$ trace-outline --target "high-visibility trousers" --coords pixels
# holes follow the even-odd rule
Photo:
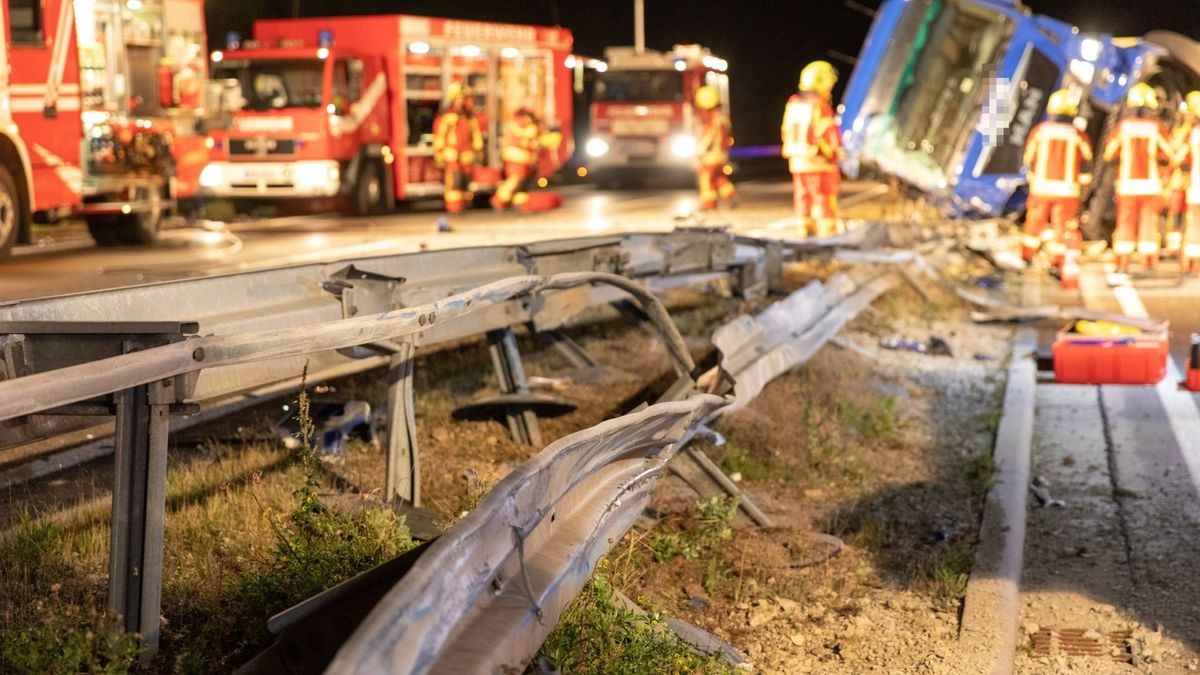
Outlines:
[[[1022,234],[1022,256],[1027,261],[1031,261],[1041,246],[1045,244],[1055,266],[1060,266],[1066,250],[1065,235],[1069,224],[1078,222],[1082,201],[1077,197],[1052,197],[1032,195],[1028,198],[1026,219]]]
[[[515,162],[505,162],[504,169],[505,177],[493,196],[491,203],[494,208],[502,209],[510,205],[522,207],[528,202],[528,193],[532,185],[534,172],[532,165]]]
[[[1156,263],[1159,251],[1159,219],[1162,209],[1162,198],[1158,195],[1138,195],[1116,197],[1117,219],[1112,245],[1116,258],[1116,264],[1119,271],[1126,271],[1135,253],[1141,256],[1145,265],[1152,268]]]
[[[1164,254],[1171,256],[1179,255],[1188,207],[1186,197],[1186,189],[1171,190],[1168,208],[1168,217],[1165,223],[1165,232],[1163,238]]]
[[[443,178],[444,182],[444,198],[446,210],[451,213],[457,213],[462,211],[466,203],[472,201],[474,196],[470,189],[470,183],[474,168],[473,164],[464,164],[454,161],[447,161],[444,166]]]
[[[840,174],[834,170],[820,172],[803,172],[793,173],[794,209],[802,224],[810,235],[822,238],[832,236],[836,231],[836,218],[837,198],[840,185]]]
[[[725,173],[725,163],[701,165],[698,170],[698,180],[701,208],[707,210],[715,209],[721,200],[730,201],[736,196],[736,188],[730,179]]]
[[[1185,273],[1195,275],[1200,273],[1200,204],[1189,204],[1185,226],[1182,233],[1181,248],[1181,267]]]

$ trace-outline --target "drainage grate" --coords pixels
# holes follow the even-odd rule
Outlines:
[[[1060,655],[1110,658],[1117,663],[1133,663],[1130,645],[1132,631],[1127,629],[1102,632],[1090,629],[1044,627],[1039,629],[1032,637],[1034,655],[1053,656]]]

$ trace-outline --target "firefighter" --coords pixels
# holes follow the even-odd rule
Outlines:
[[[728,150],[733,143],[729,122],[722,110],[718,90],[711,86],[703,86],[696,90],[695,101],[701,126],[701,135],[698,147],[698,182],[702,209],[713,211],[721,200],[732,205],[736,204],[737,192],[728,175],[730,171]]]
[[[535,178],[535,168],[539,156],[542,131],[536,115],[527,107],[523,106],[514,113],[513,117],[505,126],[501,155],[504,165],[504,179],[492,197],[491,204],[497,210],[502,210],[511,205],[526,210],[529,200],[529,191]]]
[[[794,207],[802,225],[811,236],[828,237],[836,232],[836,201],[839,188],[840,174],[837,162],[841,154],[840,134],[831,101],[838,74],[832,65],[824,61],[816,61],[805,67],[801,73],[798,93],[792,96],[787,103],[782,124],[783,156],[789,160],[789,168],[793,177]]]
[[[483,137],[478,120],[474,114],[474,99],[471,92],[458,83],[452,83],[448,90],[448,104],[435,120],[433,145],[435,165],[443,171],[445,192],[444,197],[446,209],[449,213],[459,213],[474,196],[469,190],[476,159],[483,149]]]
[[[1028,209],[1022,239],[1022,256],[1026,262],[1032,261],[1043,241],[1052,236],[1047,247],[1052,256],[1052,266],[1059,268],[1065,253],[1069,230],[1078,230],[1082,187],[1090,183],[1090,164],[1093,159],[1093,149],[1088,137],[1072,124],[1079,109],[1071,94],[1064,89],[1050,95],[1047,106],[1048,118],[1033,129],[1028,137],[1024,155],[1029,187]]]
[[[1164,242],[1164,253],[1168,256],[1180,256],[1182,238],[1185,227],[1186,215],[1189,209],[1187,194],[1189,182],[1187,172],[1177,164],[1171,172],[1169,181],[1168,212]],[[1192,130],[1196,127],[1198,111],[1200,111],[1200,91],[1193,91],[1186,96],[1179,122],[1172,132],[1172,143],[1177,157],[1186,149]]]
[[[1193,275],[1200,274],[1200,124],[1192,124],[1186,136],[1180,138],[1177,147],[1176,162],[1185,176],[1186,194],[1186,216],[1180,243],[1181,266],[1183,273]],[[1200,119],[1200,92],[1193,92],[1187,95],[1187,104],[1192,120]]]
[[[1115,185],[1117,222],[1113,237],[1117,271],[1127,273],[1134,253],[1140,254],[1146,267],[1151,268],[1156,264],[1159,251],[1158,223],[1161,212],[1164,187],[1160,165],[1169,165],[1171,145],[1165,130],[1156,117],[1157,95],[1147,83],[1137,83],[1127,93],[1126,106],[1130,114],[1120,121],[1110,134],[1104,147],[1104,161],[1117,163],[1118,172]]]

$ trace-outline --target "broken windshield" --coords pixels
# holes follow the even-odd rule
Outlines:
[[[287,108],[319,108],[322,103],[324,61],[316,59],[273,59],[250,61],[227,61],[217,65],[214,71],[214,79],[237,79],[245,100],[244,109],[263,111]]]
[[[888,53],[883,59],[863,113],[871,116],[864,151],[878,167],[924,189],[944,188],[957,173],[956,166],[978,120],[981,96],[985,94],[1012,30],[1012,22],[1001,13],[962,0],[925,0],[912,3],[893,35]]]

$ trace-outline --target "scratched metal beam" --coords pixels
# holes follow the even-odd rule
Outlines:
[[[694,428],[728,401],[712,395],[699,395],[685,401],[658,404],[643,411],[617,418],[560,439],[502,480],[466,518],[447,531],[381,601],[341,649],[326,672],[339,674],[521,672],[587,579],[598,561],[635,521],[666,464]]]
[[[457,320],[515,298],[594,284],[610,285],[634,296],[663,336],[674,367],[679,374],[689,374],[696,368],[689,351],[661,301],[635,281],[614,274],[582,272],[543,276],[522,276],[498,281],[427,304],[379,314],[314,324],[301,331],[288,328],[197,338],[150,349],[0,382],[0,421],[31,414],[151,382],[163,380],[203,370],[302,355],[380,342],[415,334],[435,324]]]
[[[713,342],[722,353],[722,366],[735,382],[733,403],[724,410],[723,414],[739,409],[754,399],[772,380],[807,361],[852,319],[875,299],[899,282],[897,275],[868,268],[859,268],[847,274],[836,275],[824,283],[816,281],[793,293],[785,300],[774,304],[755,317],[744,315],[721,327],[714,333]]]

